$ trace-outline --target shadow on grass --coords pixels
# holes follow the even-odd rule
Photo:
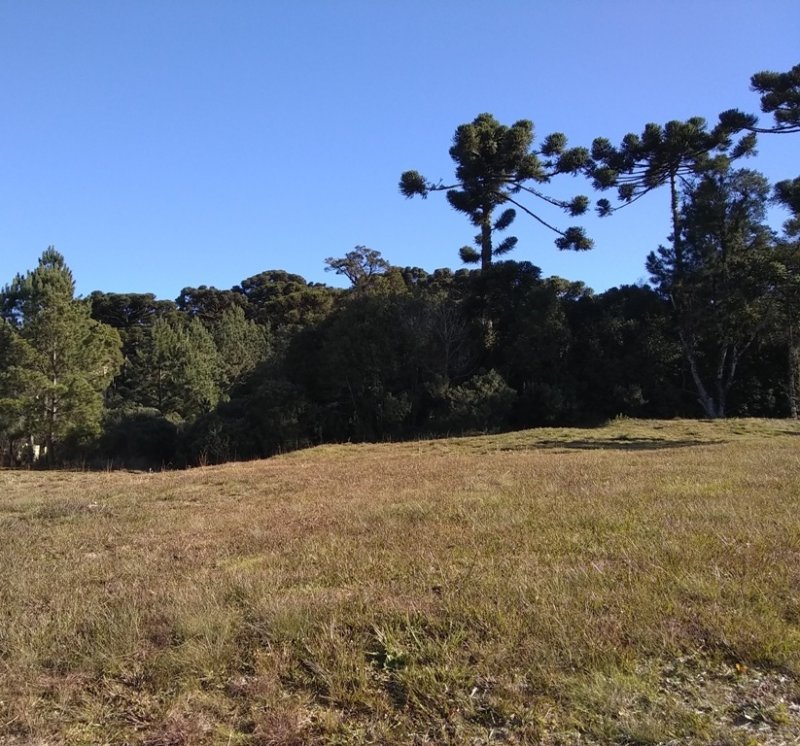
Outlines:
[[[613,438],[583,439],[570,441],[555,439],[540,441],[533,447],[555,449],[578,450],[622,450],[627,451],[672,449],[722,444],[727,441],[720,439],[688,439],[676,440],[648,437],[634,437],[621,436]]]

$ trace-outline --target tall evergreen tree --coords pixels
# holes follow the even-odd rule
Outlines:
[[[800,241],[785,240],[779,243],[776,254],[777,272],[776,292],[778,305],[775,331],[775,335],[780,345],[786,352],[786,393],[790,416],[796,420],[800,415]]]
[[[121,366],[121,340],[116,330],[91,318],[90,302],[74,299],[74,280],[61,255],[50,246],[43,254],[36,269],[14,279],[0,295],[4,315],[15,328],[16,353],[14,363],[8,371],[27,432],[43,449],[49,463],[57,460],[57,447],[68,440],[76,440],[98,434],[103,411],[103,393]]]
[[[211,333],[216,346],[219,369],[218,378],[225,391],[240,382],[260,364],[268,358],[270,351],[270,337],[268,328],[246,318],[242,307],[233,307],[225,311],[217,322],[211,327]]]
[[[11,325],[4,319],[0,319],[0,466],[6,456],[9,464],[13,463],[18,450],[15,445],[26,435],[22,409],[22,403],[14,384],[14,370],[18,363],[20,353],[18,335]]]
[[[778,246],[779,278],[777,285],[779,308],[778,338],[782,340],[787,353],[787,395],[791,417],[797,419],[800,415],[800,178],[778,182],[774,189],[774,201],[780,203],[791,212],[791,216],[783,225],[785,236]]]
[[[158,318],[175,313],[176,304],[168,300],[157,300],[153,294],[125,293],[107,293],[95,291],[89,295],[92,317],[97,320],[115,328],[119,332],[122,342],[123,366],[106,393],[106,401],[108,408],[116,410],[129,410],[138,404],[136,393],[140,388],[140,383],[137,379],[138,372],[134,364],[137,353],[145,343],[151,326]]]
[[[191,419],[212,409],[220,399],[218,354],[211,334],[196,317],[187,324],[178,316],[167,318],[159,318],[153,323],[145,340],[137,352],[134,362],[139,389],[137,396],[140,405],[157,409],[164,415],[172,415],[184,420]]]
[[[470,123],[460,125],[456,130],[449,153],[456,165],[456,180],[448,185],[429,181],[417,171],[406,171],[401,176],[399,187],[402,194],[409,198],[417,195],[426,198],[430,192],[445,191],[448,202],[456,210],[465,214],[480,232],[475,238],[477,250],[467,245],[460,250],[461,259],[467,263],[480,263],[483,271],[490,266],[494,258],[512,250],[517,245],[517,238],[510,235],[498,244],[494,244],[494,235],[509,228],[516,216],[516,207],[559,235],[555,244],[561,249],[588,250],[593,246],[582,228],[572,227],[562,230],[545,221],[538,213],[521,202],[520,197],[526,195],[555,206],[575,216],[585,213],[589,199],[580,195],[567,202],[548,196],[535,185],[547,184],[556,175],[577,173],[589,160],[588,150],[581,148],[567,148],[567,139],[561,132],[548,135],[538,151],[532,150],[534,129],[532,121],[520,120],[510,127],[500,124],[491,114],[483,113]],[[498,208],[506,208],[497,216]]]
[[[755,146],[755,134],[742,137],[734,146],[730,130],[720,126],[709,132],[704,118],[694,117],[684,122],[671,120],[663,127],[654,123],[647,124],[641,135],[628,133],[617,148],[605,138],[595,138],[592,147],[592,157],[586,169],[598,190],[617,188],[619,205],[615,207],[606,199],[597,200],[599,215],[608,215],[621,207],[631,204],[650,192],[664,185],[669,187],[673,250],[676,277],[683,271],[682,232],[680,202],[681,187],[690,185],[692,179],[707,173],[723,171],[728,168],[731,160],[752,153]]]
[[[726,417],[726,404],[741,358],[770,322],[775,310],[775,288],[776,270],[773,235],[764,223],[770,188],[765,178],[754,171],[741,170],[706,174],[686,191],[681,215],[680,240],[649,255],[647,267],[662,294],[671,300],[682,349],[701,405],[707,417]],[[680,256],[675,246],[681,246]]]
[[[71,302],[74,298],[75,288],[74,278],[63,257],[53,246],[49,246],[41,255],[37,268],[24,274],[17,274],[11,282],[3,288],[0,298],[0,312],[6,320],[18,327],[22,327],[35,317],[37,313],[55,304]]]

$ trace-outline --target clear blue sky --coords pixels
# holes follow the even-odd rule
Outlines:
[[[757,112],[759,98],[749,90],[749,75],[762,69],[786,70],[800,61],[800,3],[795,0],[563,0],[404,0],[73,0],[0,0],[0,285],[33,266],[50,243],[67,257],[80,291],[149,292],[175,299],[183,286],[213,285],[225,289],[265,269],[285,269],[315,281],[337,281],[324,271],[324,260],[363,244],[378,250],[395,265],[460,267],[457,252],[475,233],[464,217],[451,210],[441,195],[407,202],[396,186],[402,170],[417,169],[432,179],[450,179],[454,169],[447,153],[455,126],[488,111],[505,124],[532,118],[540,135],[562,130],[576,146],[601,135],[616,141],[648,122],[702,116],[713,122],[721,110],[734,107]],[[668,235],[667,194],[658,191],[609,219],[583,221],[597,245],[591,253],[559,253],[550,234],[520,214],[514,228],[521,241],[510,258],[531,260],[549,274],[584,280],[597,290],[645,278],[644,257]],[[800,135],[762,137],[759,157],[748,162],[774,179],[800,176]],[[588,183],[570,179],[552,184],[556,191],[590,193]]]

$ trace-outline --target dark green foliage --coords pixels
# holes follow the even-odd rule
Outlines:
[[[22,442],[26,435],[26,429],[23,414],[23,403],[15,388],[15,368],[20,362],[20,351],[14,328],[4,319],[0,319],[0,466],[6,463],[13,464],[22,453]]]
[[[189,317],[198,318],[207,326],[211,325],[220,321],[226,312],[247,307],[248,298],[244,295],[233,290],[220,290],[202,285],[198,288],[184,288],[176,301],[177,308]]]
[[[539,268],[527,262],[499,262],[477,279],[473,297],[483,306],[473,311],[489,323],[486,341],[487,348],[484,363],[500,372],[505,380],[522,395],[522,401],[515,413],[515,423],[521,425],[537,424],[566,416],[571,395],[567,395],[555,411],[549,404],[542,407],[533,388],[566,390],[569,386],[569,378],[564,369],[567,351],[570,345],[570,331],[566,323],[563,307],[555,287],[542,280]]]
[[[213,412],[201,418],[188,429],[186,439],[186,458],[190,464],[220,463],[228,460],[263,458],[285,450],[293,450],[309,444],[315,426],[311,414],[312,408],[301,388],[287,381],[254,374],[233,392],[230,400],[222,404]]]
[[[405,434],[411,412],[410,401],[415,397],[421,383],[419,359],[420,342],[413,313],[406,313],[415,303],[409,294],[366,294],[356,293],[319,326],[297,336],[289,352],[288,367],[318,407],[320,435],[323,439],[380,439]]]
[[[669,185],[672,226],[672,239],[677,273],[682,270],[681,219],[679,207],[679,194],[681,183],[704,174],[725,172],[732,159],[753,153],[755,145],[755,135],[747,135],[734,145],[731,131],[721,125],[709,132],[704,119],[695,117],[684,122],[671,120],[663,127],[654,123],[647,124],[640,136],[630,132],[624,137],[619,147],[615,147],[605,138],[596,138],[592,147],[592,158],[587,167],[587,173],[592,177],[595,188],[602,190],[616,188],[620,205],[614,208],[608,200],[598,200],[598,211],[601,216],[608,215],[620,207],[630,204],[662,185]]]
[[[153,294],[131,294],[105,293],[97,290],[89,295],[92,318],[116,329],[122,341],[123,366],[106,393],[106,405],[111,408],[125,408],[139,401],[137,393],[143,385],[138,379],[139,370],[134,364],[139,351],[146,344],[152,324],[158,319],[174,314],[177,306],[171,301],[157,300]]]
[[[239,286],[234,287],[233,291],[242,295],[248,301],[245,307],[247,317],[270,330],[273,347],[282,351],[289,343],[292,337],[300,331],[321,321],[330,313],[341,291],[322,285],[308,284],[303,277],[278,270],[270,270],[243,280]]]
[[[469,317],[469,304],[459,297],[455,288],[445,289],[434,289],[428,294],[419,296],[405,310],[407,322],[416,330],[420,368],[426,381],[432,381],[446,385],[452,380],[462,380],[475,370],[482,353],[480,338],[475,320]]]
[[[94,313],[115,323],[125,337],[129,360],[110,396],[102,436],[93,446],[79,428],[60,438],[61,458],[81,458],[90,464],[158,468],[266,456],[316,442],[383,439],[486,431],[543,424],[585,424],[616,416],[688,416],[696,411],[688,392],[695,386],[680,335],[692,334],[695,367],[705,376],[715,353],[736,329],[750,333],[769,372],[737,347],[737,375],[747,388],[727,387],[725,405],[729,411],[756,414],[790,413],[797,389],[796,298],[796,244],[785,243],[777,251],[759,224],[765,190],[758,177],[706,175],[687,196],[682,210],[685,277],[676,285],[671,249],[651,258],[652,269],[664,274],[658,292],[642,287],[616,288],[596,296],[581,283],[542,277],[539,269],[528,262],[499,261],[480,272],[389,268],[334,294],[283,273],[269,273],[245,285],[256,300],[231,306],[218,317],[183,311],[147,296],[93,295]],[[5,458],[23,456],[28,433],[25,407],[8,373],[25,366],[26,349],[16,325],[5,321],[0,342],[0,428]],[[317,318],[305,316],[303,325],[282,324],[283,344],[274,344],[271,328],[245,316],[257,309],[295,309],[300,298],[316,294],[329,300],[328,310]],[[736,293],[719,294],[724,273],[719,257],[723,243],[738,258],[725,261]],[[680,327],[677,306],[691,312]],[[767,276],[775,292],[765,293]]]
[[[497,371],[491,370],[485,373],[474,376],[460,385],[450,387],[441,394],[442,404],[439,412],[434,413],[434,428],[440,431],[461,433],[474,431],[487,432],[500,429],[507,426],[510,420],[510,415],[517,399],[517,394],[503,379]]]
[[[177,422],[163,415],[156,409],[142,407],[129,410],[119,410],[111,413],[106,420],[102,437],[93,458],[100,465],[124,466],[130,468],[161,468],[173,466],[179,466],[183,464],[178,452],[179,446],[180,427]]]
[[[220,383],[221,367],[212,336],[197,318],[188,322],[178,317],[157,319],[152,325],[132,361],[138,386],[136,401],[142,406],[158,410],[162,415],[176,417],[183,420],[191,419],[211,410],[220,399]]]
[[[771,346],[781,350],[783,362],[773,367],[772,370],[782,370],[782,387],[788,407],[788,414],[796,419],[800,416],[800,241],[784,241],[778,243],[773,259],[775,272],[775,309],[774,322],[769,339]]]
[[[267,360],[271,349],[269,329],[245,318],[244,308],[234,307],[225,311],[212,327],[211,332],[217,351],[217,378],[224,393],[240,382],[259,365]]]
[[[680,256],[680,216],[678,210],[678,195],[681,180],[707,173],[725,171],[732,159],[753,153],[755,145],[754,135],[747,135],[734,145],[731,131],[720,125],[709,132],[705,120],[698,116],[685,121],[670,121],[664,126],[652,123],[646,125],[641,135],[630,133],[625,136],[619,146],[615,147],[605,138],[596,138],[592,144],[591,158],[586,167],[596,189],[603,190],[615,187],[620,205],[614,208],[608,200],[598,200],[598,213],[605,216],[622,206],[630,204],[656,188],[666,185],[670,187],[673,227],[673,240],[678,242],[675,249]]]
[[[650,254],[646,265],[662,295],[671,300],[681,345],[704,413],[710,417],[725,416],[727,397],[734,382],[740,359],[768,326],[775,309],[776,268],[772,233],[763,223],[770,188],[762,175],[751,171],[741,170],[706,175],[687,190],[682,210],[680,253],[676,249],[677,242]]]
[[[5,388],[12,393],[13,402],[4,407],[7,416],[16,421],[14,432],[24,429],[31,446],[41,447],[42,458],[51,464],[63,456],[57,452],[62,446],[79,444],[99,434],[103,410],[103,394],[121,365],[121,341],[116,330],[91,318],[89,302],[74,299],[74,280],[61,255],[51,247],[43,253],[36,269],[17,277],[0,293],[0,303],[8,324],[5,335],[11,330],[10,350],[12,354],[4,374]]]
[[[790,180],[786,180],[776,183],[774,190],[774,195],[775,201],[787,208],[793,214],[784,224],[784,230],[789,237],[796,237],[800,236],[800,177]]]
[[[510,127],[502,125],[490,114],[480,114],[472,123],[460,125],[456,130],[449,153],[456,165],[455,183],[448,185],[428,181],[417,170],[402,173],[399,185],[401,193],[406,197],[421,196],[425,198],[430,192],[446,191],[447,200],[454,209],[465,214],[480,231],[475,240],[478,251],[467,245],[460,250],[461,261],[480,264],[483,271],[490,266],[494,257],[502,255],[514,248],[518,240],[512,236],[494,245],[494,234],[506,230],[516,217],[516,207],[560,235],[555,241],[559,248],[582,250],[591,248],[592,244],[581,228],[574,227],[562,231],[550,224],[519,200],[522,193],[555,206],[574,216],[581,214],[587,209],[588,199],[581,196],[567,202],[547,196],[536,185],[548,183],[557,174],[576,173],[589,161],[589,152],[581,148],[567,149],[565,135],[558,133],[549,135],[538,152],[531,149],[534,138],[533,122],[521,119]],[[496,208],[508,205],[499,216],[495,217]]]
[[[327,271],[333,271],[337,274],[345,276],[351,283],[353,287],[359,290],[365,290],[376,284],[379,280],[390,268],[390,264],[382,257],[380,252],[365,246],[356,246],[354,250],[349,252],[342,258],[328,257],[325,261]]]
[[[124,339],[127,332],[137,328],[149,327],[155,319],[169,314],[176,309],[176,304],[171,301],[157,300],[153,294],[149,293],[145,294],[127,293],[123,294],[95,291],[89,295],[92,317],[96,320],[118,329]]]
[[[762,112],[773,115],[773,127],[759,127],[757,116],[744,113],[737,109],[728,110],[720,114],[720,123],[733,131],[748,130],[761,133],[800,133],[800,63],[786,72],[762,71],[751,76],[751,89],[761,95],[760,100]]]
[[[759,72],[752,76],[751,83],[753,90],[761,95],[761,108],[764,113],[772,113],[774,120],[776,132],[800,132],[800,63],[787,72],[781,73],[767,71]]]
[[[690,416],[693,408],[682,391],[681,380],[682,356],[680,346],[673,336],[670,304],[648,286],[622,286],[598,295],[584,293],[565,306],[572,336],[567,369],[575,382],[576,396],[580,403],[580,411],[600,420],[618,415],[648,417]]]
[[[10,284],[4,287],[0,296],[0,311],[5,319],[15,326],[20,327],[35,317],[40,312],[52,307],[54,303],[73,301],[75,285],[71,270],[67,267],[63,256],[51,245],[42,253],[36,269],[23,275],[17,274]]]

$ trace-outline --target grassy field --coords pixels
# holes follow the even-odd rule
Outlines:
[[[326,446],[265,461],[166,473],[100,473],[0,471],[0,744],[288,745],[293,744],[800,744],[800,424],[785,421],[647,422],[620,420],[598,429],[538,430],[495,436],[400,444]]]

